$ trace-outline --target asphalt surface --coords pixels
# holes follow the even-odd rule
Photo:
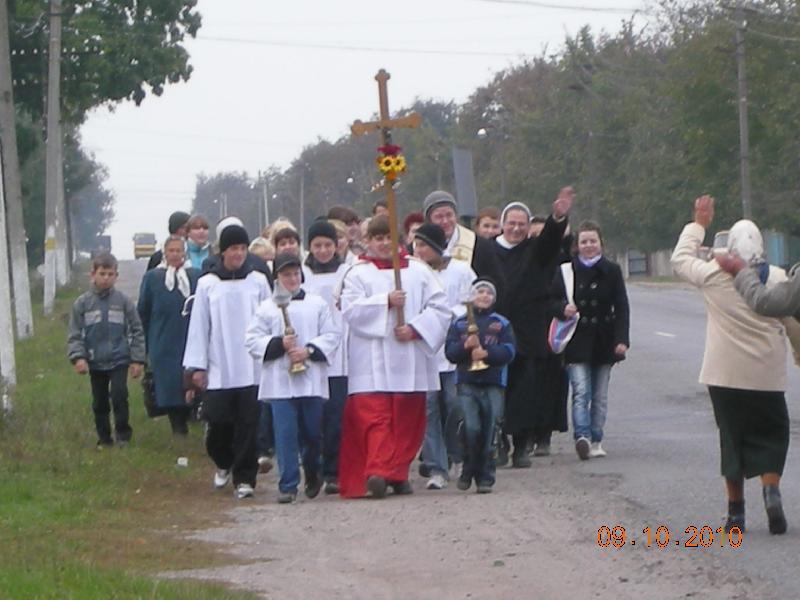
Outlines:
[[[582,462],[575,456],[570,433],[554,436],[552,457],[536,458],[531,470],[500,469],[495,493],[487,497],[466,496],[452,487],[438,493],[424,490],[424,481],[414,474],[415,495],[381,502],[346,502],[330,496],[281,508],[274,503],[275,473],[259,481],[256,499],[248,504],[231,502],[231,524],[194,536],[228,545],[251,563],[246,566],[177,573],[168,576],[219,579],[272,596],[300,597],[321,589],[351,597],[472,597],[509,597],[517,592],[538,590],[541,597],[564,597],[587,592],[596,597],[641,597],[800,598],[800,579],[796,576],[800,546],[800,406],[800,369],[790,362],[787,400],[793,423],[788,463],[781,488],[790,531],[782,536],[769,535],[758,480],[746,482],[747,532],[740,548],[720,547],[718,534],[712,547],[686,548],[688,526],[719,528],[727,506],[719,466],[718,436],[706,389],[697,382],[703,352],[706,317],[701,294],[687,287],[662,284],[631,284],[632,329],[630,357],[612,371],[606,439],[608,457]],[[383,557],[384,545],[370,545],[371,538],[391,535],[390,559],[417,553],[420,558],[398,562],[399,573],[382,566],[379,582],[366,575]],[[119,287],[135,298],[145,261],[122,261]],[[598,528],[624,526],[628,537],[624,548],[598,548],[595,538]],[[650,527],[653,536],[660,525],[670,529],[670,545],[647,547],[644,528]],[[475,532],[455,539],[461,523],[475,510]],[[435,561],[424,551],[447,538],[447,545]],[[404,587],[409,576],[429,583],[411,588]],[[403,531],[379,529],[386,523],[403,523]],[[464,590],[456,584],[463,569]]]
[[[700,294],[696,290],[661,286],[634,285],[629,288],[632,307],[632,346],[629,359],[613,371],[606,445],[613,460],[596,461],[595,472],[619,475],[617,492],[637,508],[638,522],[629,523],[640,538],[644,526],[666,525],[685,539],[684,529],[689,525],[718,527],[726,509],[722,479],[719,475],[718,435],[706,389],[697,382],[703,352],[705,331],[705,308]],[[797,575],[800,538],[800,369],[790,362],[787,401],[792,422],[789,456],[781,487],[790,532],[783,536],[772,536],[768,532],[758,480],[746,482],[747,534],[742,547],[716,553],[726,564],[754,580],[766,580],[787,598],[800,598],[800,580]],[[707,553],[707,549],[697,548],[697,555]]]

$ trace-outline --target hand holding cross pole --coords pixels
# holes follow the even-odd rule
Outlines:
[[[359,120],[355,121],[351,127],[351,131],[354,136],[359,136],[375,131],[381,130],[383,147],[388,147],[392,146],[391,130],[396,127],[415,128],[421,124],[421,116],[415,112],[402,118],[391,119],[389,110],[387,85],[390,75],[382,68],[374,78],[378,82],[379,96],[380,116],[378,121],[365,123]],[[398,219],[392,178],[386,176],[383,183],[386,195],[389,214],[390,235],[392,243],[392,262],[396,290],[402,290],[400,271]],[[397,327],[405,325],[404,310],[403,306],[396,306],[397,314]]]

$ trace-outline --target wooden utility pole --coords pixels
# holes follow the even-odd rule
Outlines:
[[[749,135],[747,90],[745,60],[745,36],[746,24],[743,0],[737,0],[735,13],[736,27],[736,49],[738,92],[740,147],[741,195],[742,214],[744,219],[752,219],[751,204],[751,189],[749,155]]]
[[[16,384],[16,378],[14,340],[12,322],[12,317],[8,246],[5,198],[4,188],[2,184],[3,178],[2,160],[0,160],[0,378],[3,382],[0,386],[0,393],[3,397],[5,402],[6,394],[11,392]]]
[[[33,335],[33,320],[28,272],[27,243],[23,217],[20,172],[16,132],[10,57],[10,39],[7,6],[6,0],[0,0],[0,147],[2,147],[2,171],[4,175],[0,185],[4,182],[7,223],[7,232],[10,250],[13,293],[17,335],[19,339],[24,339]]]
[[[59,211],[58,207],[59,195],[60,179],[62,156],[62,140],[60,118],[60,69],[61,47],[61,0],[50,0],[50,30],[47,105],[46,175],[45,238],[44,314],[49,316],[53,312],[57,280],[57,237]]]

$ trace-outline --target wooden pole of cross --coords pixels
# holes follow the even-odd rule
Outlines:
[[[391,131],[395,128],[417,128],[421,123],[421,115],[414,113],[395,119],[391,119],[389,110],[387,82],[391,78],[389,73],[381,69],[374,78],[378,82],[380,115],[378,121],[364,123],[359,120],[355,121],[351,127],[351,131],[354,136],[359,136],[376,131],[381,131],[383,147],[392,147]],[[385,177],[383,183],[386,196],[389,214],[390,235],[392,244],[392,262],[396,290],[402,290],[402,285],[400,271],[399,240],[398,219],[395,195],[393,186],[394,180],[389,177]],[[401,326],[405,324],[403,307],[397,307],[397,325]]]

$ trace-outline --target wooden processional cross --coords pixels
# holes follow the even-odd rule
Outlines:
[[[392,146],[391,132],[392,128],[417,128],[421,123],[421,116],[417,113],[413,113],[401,118],[391,119],[389,110],[387,84],[391,75],[382,68],[374,78],[378,82],[380,115],[378,121],[365,123],[359,120],[355,121],[351,127],[351,131],[354,136],[359,136],[376,131],[381,130],[383,148]],[[390,234],[392,246],[392,262],[396,290],[402,290],[400,270],[398,222],[393,180],[388,177],[384,177],[383,184],[386,196],[389,214]],[[397,325],[401,326],[405,324],[403,307],[397,307]]]

